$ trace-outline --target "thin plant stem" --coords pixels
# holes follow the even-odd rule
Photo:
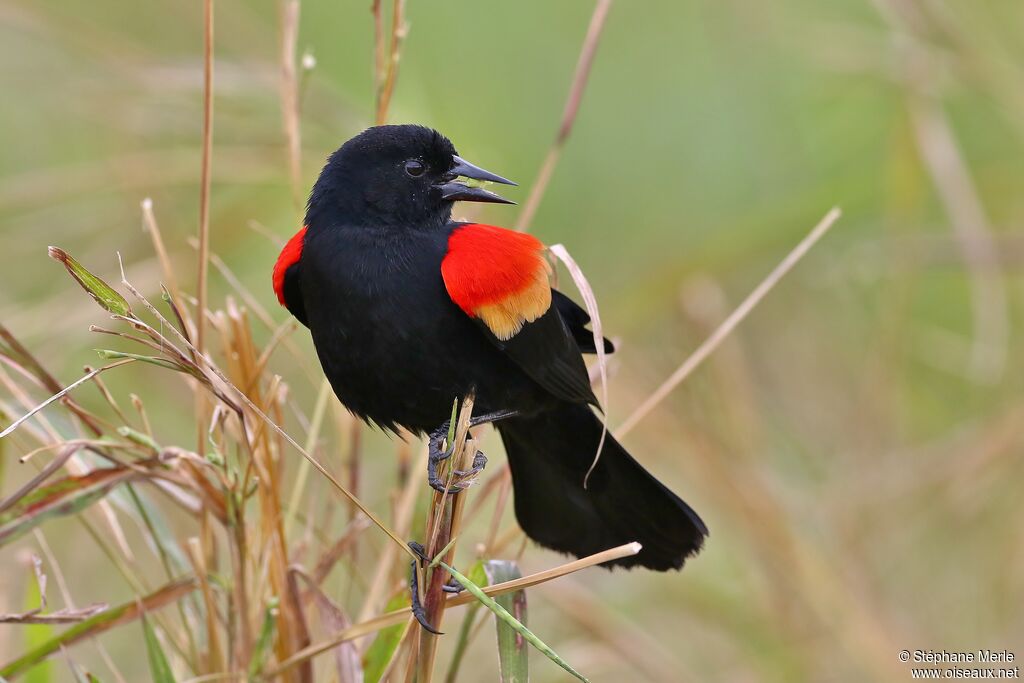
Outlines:
[[[836,207],[828,212],[808,234],[769,274],[684,362],[615,430],[615,435],[621,438],[628,433],[700,365],[732,332],[776,285],[829,230],[841,215],[840,209]]]
[[[390,41],[390,48],[385,69],[382,77],[378,76],[378,83],[376,105],[376,125],[382,125],[387,122],[390,105],[397,79],[402,46],[408,30],[404,17],[406,0],[394,0],[392,14],[392,29]],[[378,63],[380,52],[383,48],[382,34],[382,20],[380,16],[380,4],[379,0],[373,4],[378,55]],[[381,73],[379,62],[377,73]]]
[[[209,212],[212,152],[213,98],[213,41],[214,31],[213,0],[204,0],[204,53],[203,72],[204,82],[201,175],[200,186],[199,241],[196,326],[196,345],[199,355],[205,354],[206,342],[206,321],[209,256]],[[197,451],[201,456],[206,452],[206,423],[209,412],[209,402],[204,393],[197,393],[196,414],[198,418],[197,433]]]
[[[300,0],[281,0],[281,72],[280,91],[283,125],[287,148],[288,167],[293,201],[296,207],[301,206],[301,139],[299,93],[299,80],[297,75],[296,46],[299,28]]]
[[[551,179],[552,175],[571,132],[578,113],[596,52],[612,0],[598,0],[592,15],[586,36],[582,47],[557,135],[544,160],[522,210],[515,224],[515,229],[519,231],[528,230]]]
[[[271,678],[320,654],[330,651],[340,643],[357,639],[408,619],[411,613],[409,607],[386,613],[356,624],[337,633],[327,640],[311,645],[281,663],[275,668],[265,673],[266,678]],[[522,578],[493,585],[482,589],[485,594],[492,597],[519,590],[528,588],[595,565],[635,555],[642,549],[641,543],[629,543],[537,573]],[[446,609],[464,605],[475,602],[474,596],[465,592],[446,598]]]

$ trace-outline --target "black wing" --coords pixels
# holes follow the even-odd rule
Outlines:
[[[552,289],[552,304],[564,321],[582,353],[597,354],[592,331],[585,327],[592,321],[586,310],[570,298],[559,291]],[[612,342],[604,337],[604,352],[609,354],[614,352],[615,348]]]
[[[570,329],[562,315],[558,298],[554,298],[548,311],[532,322],[525,323],[520,331],[507,340],[501,340],[481,321],[477,321],[480,328],[487,337],[533,379],[554,395],[564,400],[575,402],[584,402],[600,407],[591,387],[589,375],[576,339],[577,333]],[[562,295],[558,295],[574,307],[573,302]],[[594,346],[589,331],[584,332],[591,339],[590,348]],[[576,325],[581,331],[583,325]]]

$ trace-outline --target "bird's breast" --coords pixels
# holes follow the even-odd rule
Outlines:
[[[341,244],[313,239],[304,247],[302,289],[313,340],[324,370],[340,400],[353,411],[386,426],[398,424],[415,429],[429,429],[448,417],[452,400],[469,392],[480,379],[480,372],[459,358],[477,358],[492,352],[483,336],[449,299],[439,270],[446,244],[429,236],[412,235],[400,242],[381,242],[357,238]]]

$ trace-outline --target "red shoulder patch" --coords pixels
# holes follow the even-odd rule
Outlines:
[[[285,305],[284,288],[285,275],[289,267],[297,263],[300,259],[305,235],[307,229],[304,225],[286,244],[282,250],[273,268],[273,288],[281,305]]]
[[[551,291],[548,279],[548,263],[543,255],[545,246],[531,235],[484,224],[468,224],[457,228],[449,236],[448,252],[442,262],[441,269],[446,288],[453,301],[469,316],[481,319],[498,338],[506,340],[515,335],[526,322],[532,322],[549,309],[551,301]]]

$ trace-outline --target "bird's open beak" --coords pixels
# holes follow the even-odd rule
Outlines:
[[[440,190],[443,199],[454,201],[469,201],[512,204],[516,203],[497,194],[476,185],[471,185],[459,179],[463,178],[515,186],[517,184],[474,165],[457,156],[453,156],[453,165],[443,181],[435,186]]]

